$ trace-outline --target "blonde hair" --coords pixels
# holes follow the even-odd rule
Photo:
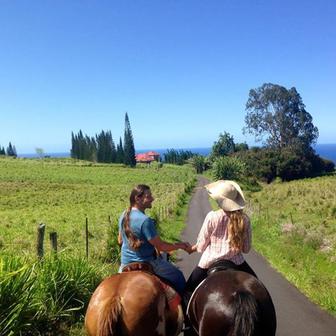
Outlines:
[[[130,213],[132,209],[136,202],[136,197],[142,197],[145,192],[150,190],[150,186],[140,184],[135,187],[132,191],[130,195],[130,206],[126,209],[123,220],[123,228],[129,244],[132,249],[134,250],[138,250],[143,242],[134,234],[130,227]]]
[[[231,249],[237,252],[241,252],[243,248],[244,241],[246,228],[245,223],[245,215],[242,210],[236,210],[238,211],[227,212],[229,217],[228,228],[228,237],[229,245]]]

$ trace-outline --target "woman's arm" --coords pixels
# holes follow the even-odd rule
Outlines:
[[[191,253],[196,251],[200,252],[204,252],[206,248],[209,244],[210,242],[210,238],[213,231],[212,221],[213,211],[210,211],[205,218],[198,236],[196,244],[192,246],[193,250]]]

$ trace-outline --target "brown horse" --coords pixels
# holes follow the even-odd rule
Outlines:
[[[271,298],[267,290],[259,280],[250,274],[244,272],[233,270],[220,270],[209,275],[195,291],[189,303],[188,314],[192,327],[197,331],[198,335],[203,336],[274,336],[276,331],[276,318],[274,306]],[[184,335],[195,335],[195,332],[192,330]]]
[[[180,305],[176,305],[174,309],[168,304],[167,298],[161,282],[156,276],[142,271],[131,271],[133,272],[122,273],[114,275],[104,280],[97,288],[93,294],[89,303],[85,318],[85,324],[86,330],[89,336],[110,336],[114,335],[123,336],[174,336],[178,335],[182,327],[183,319],[183,314]]]

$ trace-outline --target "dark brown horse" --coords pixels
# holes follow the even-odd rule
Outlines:
[[[253,276],[244,272],[233,270],[221,270],[210,274],[196,290],[189,303],[188,312],[190,323],[200,336],[270,336],[274,336],[276,331],[276,318],[274,306],[271,298],[267,290],[261,282]],[[195,331],[190,331],[184,335],[194,335]]]
[[[168,303],[166,295],[161,282],[156,276],[142,271],[134,271],[114,275],[104,280],[97,288],[93,294],[89,303],[85,318],[85,324],[86,330],[89,336],[110,336],[114,335],[123,336],[174,336],[178,335],[181,329],[183,321],[183,314],[180,305],[176,305],[173,309]]]

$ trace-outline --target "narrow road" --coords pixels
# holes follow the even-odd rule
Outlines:
[[[268,289],[272,297],[275,306],[277,317],[277,336],[336,336],[336,318],[330,315],[311,302],[292,285],[279,273],[270,267],[267,261],[261,256],[253,250],[249,254],[245,255],[247,261],[255,271],[260,279]],[[189,206],[186,228],[182,234],[182,239],[194,243],[206,215],[211,209],[208,199],[207,193],[203,187],[207,182],[206,178],[200,177]],[[184,252],[179,252],[178,257],[177,264],[183,272],[187,279],[198,261],[201,255],[197,253],[189,255]]]

